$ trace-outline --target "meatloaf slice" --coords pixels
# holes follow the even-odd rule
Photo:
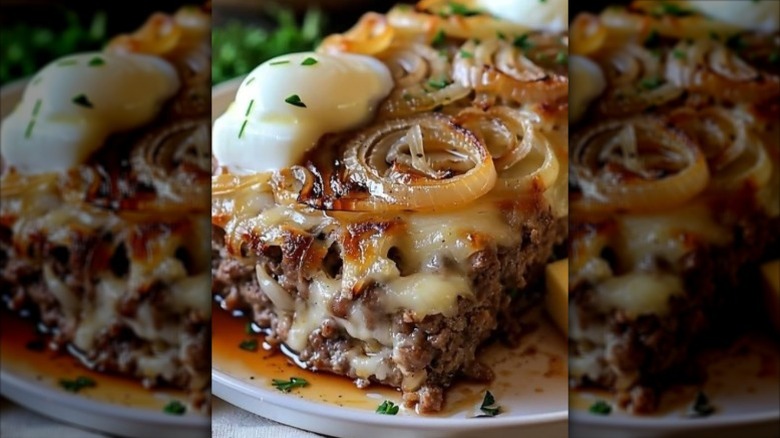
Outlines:
[[[458,375],[489,380],[493,372],[478,361],[476,349],[493,335],[512,324],[508,309],[533,295],[531,288],[553,253],[553,247],[566,237],[566,219],[554,219],[549,211],[521,212],[516,206],[508,208],[465,207],[465,211],[427,217],[419,212],[403,216],[338,221],[312,211],[308,217],[320,217],[306,229],[295,228],[287,221],[264,227],[262,236],[284,235],[284,239],[271,243],[258,235],[246,234],[232,251],[230,235],[215,225],[212,238],[212,291],[221,298],[224,309],[248,311],[254,321],[268,331],[267,341],[279,347],[285,344],[307,368],[347,376],[363,387],[373,382],[400,388],[407,406],[416,405],[422,413],[441,410],[444,391]],[[285,216],[279,210],[266,215]]]

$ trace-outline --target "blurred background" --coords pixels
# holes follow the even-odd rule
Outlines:
[[[212,81],[217,83],[246,74],[263,61],[285,53],[312,50],[324,36],[349,29],[367,9],[384,13],[396,3],[417,3],[413,1],[383,0],[368,1],[344,0],[324,0],[314,1],[292,0],[267,1],[253,0],[214,0],[212,6],[214,17],[214,27],[212,33],[213,50]]]
[[[0,5],[0,85],[19,79],[30,76],[52,60],[71,53],[98,50],[114,35],[134,30],[147,20],[151,7],[141,7],[134,1],[94,1],[77,0],[63,1],[41,0],[1,0]],[[154,0],[153,5],[154,9],[164,12],[174,12],[182,4],[182,0]],[[201,4],[197,0],[192,4]]]

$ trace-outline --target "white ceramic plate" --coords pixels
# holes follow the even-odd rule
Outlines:
[[[662,396],[659,414],[644,416],[632,416],[616,408],[608,417],[588,413],[588,407],[597,400],[609,400],[609,395],[586,391],[576,391],[571,393],[571,436],[576,437],[621,438],[704,436],[716,438],[780,437],[780,353],[777,342],[762,335],[749,335],[739,340],[726,351],[707,353],[707,379],[701,387],[689,385],[675,387]],[[716,412],[709,417],[693,418],[688,416],[688,410],[699,388],[707,395]]]
[[[358,390],[348,379],[305,372],[287,363],[286,358],[264,351],[247,353],[237,347],[245,335],[242,321],[230,317],[223,311],[216,309],[213,313],[212,372],[212,394],[243,409],[285,424],[319,433],[342,437],[399,438],[403,437],[474,436],[484,433],[497,436],[550,437],[563,437],[567,435],[568,401],[566,355],[566,341],[545,317],[539,316],[540,328],[524,339],[522,345],[512,350],[502,347],[490,348],[482,358],[496,370],[497,379],[488,386],[479,384],[459,384],[448,392],[446,405],[442,414],[435,416],[424,416],[403,409],[395,417],[375,413],[376,407],[385,399],[400,403],[399,393],[385,388],[370,387],[366,390]],[[212,117],[216,117],[226,109],[241,82],[240,78],[215,87],[212,94]],[[312,383],[307,387],[285,394],[270,386],[270,379],[305,376]],[[473,418],[481,413],[478,409],[487,388],[493,393],[504,413],[492,418]]]
[[[163,408],[169,402],[176,399],[186,403],[186,394],[181,391],[155,391],[143,388],[140,383],[119,377],[107,376],[87,370],[72,357],[65,355],[55,355],[48,351],[37,352],[25,348],[25,344],[35,336],[33,321],[22,321],[3,310],[2,329],[0,335],[0,394],[29,409],[46,416],[82,427],[121,436],[136,437],[163,436],[173,438],[185,438],[210,436],[210,419],[206,416],[193,413],[179,416],[164,413]],[[0,88],[0,119],[4,118],[16,105],[22,94],[26,81],[18,81]],[[66,392],[58,383],[61,378],[73,379],[78,376],[88,376],[97,382],[97,387],[86,389],[77,394]]]

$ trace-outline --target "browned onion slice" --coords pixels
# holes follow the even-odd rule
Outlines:
[[[665,75],[667,80],[690,91],[698,92],[731,102],[740,103],[753,103],[771,99],[780,95],[780,77],[758,70],[744,61],[734,52],[720,42],[709,39],[703,39],[690,42],[681,40],[667,58],[666,71]]]
[[[712,176],[709,189],[713,191],[722,191],[737,190],[749,184],[753,187],[760,187],[766,184],[771,177],[772,167],[771,161],[762,142],[751,130],[743,116],[734,111],[721,107],[708,107],[700,110],[689,108],[678,109],[669,114],[669,121],[683,131],[698,144],[707,159]]]
[[[463,45],[453,61],[453,78],[462,85],[480,92],[487,92],[523,104],[529,103],[552,102],[566,97],[568,93],[568,82],[565,63],[555,61],[559,54],[568,53],[564,38],[548,35],[527,34],[526,48],[517,47],[511,42],[496,38],[479,41],[469,40]]]
[[[347,32],[343,34],[334,34],[325,38],[318,50],[328,52],[347,52],[371,55],[374,55],[388,48],[393,40],[394,34],[394,29],[388,22],[384,15],[372,12],[363,15],[355,26]]]
[[[180,204],[188,204],[194,209],[204,207],[208,201],[210,190],[208,180],[211,175],[210,132],[208,119],[190,119],[171,123],[149,134],[136,144],[131,152],[131,165],[137,176],[138,180],[153,187],[157,198]]]
[[[366,129],[343,140],[343,160],[326,158],[316,163],[309,163],[308,172],[292,172],[288,175],[278,174],[276,189],[299,190],[298,201],[318,209],[356,211],[436,210],[450,208],[473,201],[492,189],[496,180],[496,172],[490,154],[482,143],[470,132],[456,125],[450,117],[440,114],[429,114],[410,118],[389,120]],[[285,181],[291,177],[295,182]]]
[[[450,104],[469,95],[470,89],[457,83],[452,80],[449,61],[436,50],[426,45],[415,43],[403,43],[394,45],[389,49],[378,56],[389,68],[393,76],[395,87],[390,95],[380,107],[379,112],[379,118],[398,118],[432,110],[438,106]]]
[[[603,121],[585,130],[573,139],[570,174],[571,184],[580,190],[582,194],[573,197],[572,208],[582,211],[597,212],[631,211],[636,212],[659,211],[681,204],[704,190],[710,178],[705,157],[687,137],[653,117],[641,116],[627,119]]]
[[[682,95],[683,89],[675,84],[665,80],[660,59],[644,47],[632,43],[604,52],[598,58],[609,84],[607,91],[600,100],[599,109],[603,114],[611,116],[622,116],[639,112],[651,107],[661,105]]]

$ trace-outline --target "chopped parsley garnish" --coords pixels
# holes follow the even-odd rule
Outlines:
[[[252,352],[257,351],[258,347],[258,343],[256,339],[249,339],[243,341],[239,344],[239,348],[240,348],[246,351],[250,351]],[[244,126],[242,125],[241,133],[239,134],[239,138],[240,138],[243,131]],[[245,120],[244,125],[247,124]]]
[[[309,57],[308,57],[300,63],[302,64],[300,65],[307,66],[317,64],[318,62],[315,58]]]
[[[32,114],[33,116],[37,116],[39,112],[42,103],[41,99],[37,99],[33,109]]]
[[[89,66],[101,66],[105,64],[105,60],[103,58],[99,57],[93,57],[88,63]]]
[[[477,416],[480,417],[493,417],[501,413],[501,408],[495,404],[496,402],[494,397],[490,391],[486,391],[484,398],[480,407],[480,409],[484,414]]]
[[[377,407],[376,412],[377,413],[385,415],[396,415],[399,411],[399,406],[390,401],[386,400],[382,404]]]
[[[186,411],[186,406],[178,400],[173,400],[166,405],[163,410],[166,413],[174,415],[183,415]]]
[[[255,77],[253,77],[249,78],[246,82],[246,86],[247,85],[254,81],[255,79]]]
[[[608,415],[611,413],[612,409],[611,405],[603,400],[597,400],[594,404],[590,406],[589,411],[591,413],[599,415]]]
[[[533,45],[530,41],[528,41],[529,36],[528,34],[524,34],[519,36],[514,39],[513,44],[516,47],[521,49],[522,50],[526,50],[530,49]]]
[[[444,43],[446,37],[445,33],[441,28],[434,36],[432,40],[432,44],[433,46],[437,46],[443,43]]]
[[[26,129],[25,132],[25,138],[30,138],[32,133],[33,128],[35,123],[35,120],[31,120],[28,124]]]
[[[684,8],[676,4],[663,2],[653,9],[651,13],[655,16],[658,17],[665,15],[669,15],[679,17],[689,16],[694,14],[693,10]]]
[[[85,94],[80,94],[72,99],[72,102],[78,105],[89,108],[93,108],[93,104],[89,100]]]
[[[555,62],[559,64],[564,64],[568,62],[568,55],[565,51],[561,51],[557,53],[556,57]]]
[[[251,99],[246,112],[245,116],[249,116],[250,113],[254,102],[254,99]]]
[[[286,393],[290,392],[292,389],[306,387],[309,383],[304,379],[295,377],[291,377],[289,380],[285,380],[275,379],[272,380],[272,385],[279,390]]]
[[[459,52],[460,56],[463,58],[473,58],[473,54],[470,52],[461,49]]]
[[[247,321],[246,325],[245,326],[245,330],[246,334],[250,334],[251,335],[256,334],[256,333],[254,329],[253,324],[251,321]]]
[[[297,107],[306,108],[306,105],[302,102],[300,98],[297,94],[293,94],[285,99],[285,102],[292,105]]]
[[[273,66],[287,64],[291,63],[290,62],[289,60],[281,60],[279,61],[271,62],[270,65]]]
[[[70,392],[77,393],[85,388],[96,387],[96,382],[92,379],[88,377],[80,376],[73,380],[65,379],[59,379],[59,384],[66,390]]]
[[[470,8],[463,4],[455,2],[449,2],[448,7],[443,9],[442,13],[446,16],[453,15],[458,15],[467,17],[482,14],[482,11],[475,9]]]
[[[405,101],[409,101],[413,98],[411,94],[407,93],[404,93],[402,96],[402,97]]]
[[[498,39],[504,40],[506,39],[506,35],[502,32],[498,30],[496,34]]]
[[[432,79],[427,82],[427,85],[431,87],[432,88],[439,90],[444,88],[450,84],[452,82],[450,82],[445,79],[439,80]]]
[[[686,53],[683,51],[678,49],[674,49],[672,52],[673,57],[677,59],[685,59],[686,57]]]
[[[653,90],[661,86],[665,81],[662,77],[658,76],[655,77],[645,78],[641,80],[639,84],[642,89],[647,90]]]
[[[705,417],[710,415],[715,412],[715,408],[711,405],[707,396],[701,391],[699,391],[696,396],[692,405],[689,412],[689,417]]]
[[[248,122],[247,120],[244,120],[241,126],[240,130],[238,134],[238,138],[241,139],[243,135],[245,128]],[[243,346],[243,341],[242,344]]]
[[[650,47],[650,46],[654,46],[658,44],[660,39],[658,31],[654,29],[651,30],[651,31],[645,39],[644,41],[644,45]]]
[[[57,63],[58,66],[70,66],[75,65],[77,64],[77,60],[73,59],[67,59]]]

